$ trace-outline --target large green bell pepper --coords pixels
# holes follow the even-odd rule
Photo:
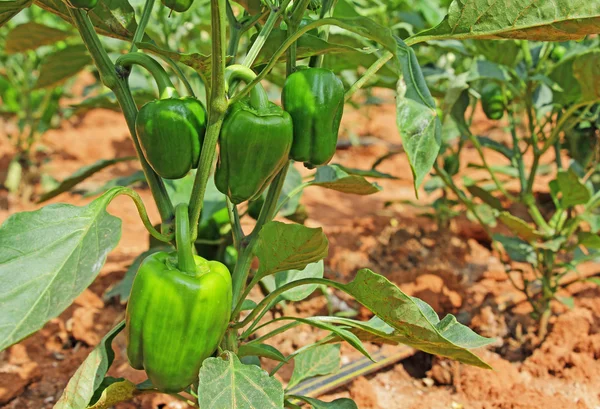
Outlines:
[[[148,102],[140,110],[136,119],[136,128],[144,156],[156,173],[165,179],[178,179],[184,176],[192,169],[197,168],[206,127],[206,112],[201,102],[192,97],[176,98],[172,97]]]
[[[265,91],[258,83],[251,91],[250,97],[232,105],[227,113],[222,126],[219,139],[220,145],[219,158],[215,175],[216,187],[236,204],[258,198],[276,175],[287,163],[293,136],[293,126],[291,116],[269,100]],[[226,71],[227,82],[239,79],[249,82],[256,76],[249,68],[238,65],[232,65]]]
[[[320,68],[308,68],[298,70],[287,78],[283,87],[282,96],[283,107],[291,115],[294,126],[294,137],[290,157],[297,161],[304,162],[305,166],[310,168],[328,163],[335,153],[339,129],[344,107],[344,85],[331,71]]]
[[[178,179],[184,176],[192,169],[197,168],[207,124],[207,113],[201,102],[193,97],[180,98],[164,68],[154,58],[142,53],[134,52],[123,55],[117,60],[116,69],[121,76],[126,77],[130,72],[132,65],[137,64],[147,69],[153,75],[159,90],[159,99],[147,103],[140,109],[136,119],[135,126],[138,139],[141,149],[146,160],[155,172],[160,176],[167,179]]]
[[[161,391],[169,393],[179,392],[197,380],[201,363],[215,351],[227,328],[232,308],[232,286],[230,272],[223,264],[193,255],[189,238],[188,205],[182,204],[176,207],[176,233],[177,253],[158,252],[147,257],[142,263],[135,277],[126,313],[127,356],[132,367],[145,370],[152,384]]]

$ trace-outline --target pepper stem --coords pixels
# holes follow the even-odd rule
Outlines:
[[[116,63],[117,69],[119,66],[130,69],[133,64],[138,65],[148,70],[156,82],[159,92],[159,99],[175,98],[179,96],[167,73],[161,65],[154,59],[148,55],[140,52],[132,52],[123,55],[117,59]]]
[[[179,270],[183,272],[195,275],[197,271],[196,265],[192,251],[191,245],[189,223],[188,205],[184,203],[176,205],[175,214],[175,233],[177,252],[177,261]]]
[[[227,67],[225,70],[225,80],[228,87],[233,81],[240,80],[246,82],[247,84],[253,81],[257,75],[248,67],[239,64],[235,64]],[[250,105],[255,109],[259,109],[268,107],[269,103],[268,95],[261,84],[257,83],[250,91]]]

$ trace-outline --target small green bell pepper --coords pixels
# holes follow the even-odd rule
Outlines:
[[[504,114],[505,104],[502,89],[497,83],[488,83],[483,88],[481,94],[481,100],[482,108],[487,118],[491,120],[498,120],[502,118]]]
[[[172,10],[178,12],[184,12],[188,10],[191,6],[193,4],[193,0],[161,0],[162,4]]]
[[[344,85],[331,71],[320,68],[308,68],[298,70],[286,79],[282,93],[282,101],[284,109],[291,115],[294,126],[294,137],[290,155],[292,159],[302,162],[309,168],[326,164],[330,161],[336,150],[339,129],[344,107]]]
[[[169,393],[179,392],[197,380],[200,367],[205,359],[213,354],[227,329],[232,307],[232,285],[229,270],[221,263],[207,260],[192,254],[189,232],[188,207],[184,203],[176,207],[176,235],[177,253],[158,252],[147,257],[141,264],[134,281],[126,312],[126,334],[128,359],[133,368],[145,370],[151,382],[158,390]]]
[[[287,163],[293,136],[293,126],[291,116],[269,100],[265,91],[258,83],[252,90],[250,96],[230,106],[223,123],[219,137],[220,149],[215,178],[216,187],[236,204],[258,198],[276,175]],[[239,65],[232,65],[226,69],[227,82],[240,79],[249,82],[256,76],[249,68]]]

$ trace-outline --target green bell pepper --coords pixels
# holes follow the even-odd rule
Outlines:
[[[169,393],[179,392],[197,380],[202,362],[216,350],[228,326],[232,307],[232,285],[229,270],[221,263],[193,255],[189,234],[188,206],[180,203],[176,208],[176,235],[177,253],[158,252],[147,257],[141,264],[134,281],[126,312],[126,334],[128,359],[133,368],[145,370],[151,382],[158,390]]]
[[[72,8],[90,10],[94,8],[97,4],[99,0],[66,0],[66,4],[70,7]]]
[[[290,157],[297,161],[304,162],[305,166],[310,168],[328,163],[335,153],[339,129],[344,107],[344,85],[331,71],[320,68],[306,68],[295,72],[286,79],[282,93],[282,101],[284,109],[291,115],[294,126],[294,137]]]
[[[178,12],[184,12],[188,10],[191,6],[193,4],[193,0],[161,0],[162,4],[172,10]]]
[[[277,174],[287,163],[293,136],[293,126],[291,116],[269,100],[265,91],[258,83],[251,91],[250,96],[230,106],[224,120],[219,137],[220,149],[215,178],[216,187],[236,204],[258,198]],[[239,65],[234,65],[227,68],[226,73],[227,82],[239,79],[249,82],[256,76],[249,68]]]
[[[207,124],[207,113],[201,102],[193,97],[179,97],[168,75],[160,64],[150,56],[137,52],[122,55],[117,61],[117,72],[123,71],[121,76],[128,75],[132,64],[138,64],[145,68],[153,75],[159,90],[159,99],[147,103],[140,109],[135,122],[136,133],[145,159],[157,174],[166,179],[178,179],[184,176],[192,169],[197,168]]]

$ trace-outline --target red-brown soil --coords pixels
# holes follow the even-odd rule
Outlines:
[[[548,336],[539,344],[526,304],[522,304],[503,312],[499,311],[498,300],[514,291],[507,280],[503,268],[480,229],[463,216],[454,219],[449,228],[441,229],[430,219],[418,216],[419,210],[400,201],[415,200],[410,170],[405,155],[401,153],[384,162],[378,170],[398,176],[399,180],[377,180],[384,190],[376,195],[356,197],[314,187],[306,190],[302,200],[309,214],[307,225],[324,227],[330,241],[330,254],[326,261],[326,276],[348,282],[359,267],[368,267],[397,283],[406,293],[422,298],[441,314],[451,313],[483,335],[497,337],[497,342],[478,354],[494,367],[493,372],[419,354],[379,372],[360,378],[322,398],[353,397],[361,409],[533,409],[600,408],[600,290],[592,284],[571,285],[568,292],[575,297],[575,307],[570,310],[557,304]],[[108,330],[124,316],[124,305],[102,300],[104,291],[123,277],[127,267],[136,256],[147,248],[147,234],[129,198],[118,198],[109,207],[110,213],[123,219],[123,233],[118,248],[111,253],[97,280],[68,309],[37,333],[0,354],[0,407],[8,409],[52,408],[71,375]],[[42,169],[58,179],[64,178],[82,166],[104,158],[134,154],[125,123],[119,114],[103,111],[95,111],[46,135],[43,142],[49,149],[49,161]],[[393,103],[346,112],[343,129],[366,140],[366,145],[340,150],[333,161],[347,166],[367,169],[379,157],[400,146]],[[117,405],[118,409],[185,408],[185,404],[164,395],[146,395],[132,402]],[[272,339],[283,354],[316,339],[319,333],[300,326],[291,334]],[[109,374],[140,382],[145,379],[143,372],[131,370],[124,357],[124,338],[120,334],[114,344],[117,358]],[[323,296],[315,294],[307,300],[285,307],[285,314],[310,315],[328,313]],[[83,187],[94,188],[117,176],[128,175],[138,168],[136,162],[128,162],[103,171],[84,183]],[[37,205],[7,200],[4,191],[0,205],[0,222],[13,212],[35,209]],[[90,201],[75,194],[64,194],[51,201],[81,205]],[[147,189],[138,189],[154,221],[159,219]],[[0,133],[0,159],[11,154],[6,137]],[[358,357],[355,351],[343,346],[343,363]],[[419,204],[430,203],[433,199],[420,190]],[[9,162],[3,158],[0,162],[0,181]],[[283,380],[291,375],[291,366],[279,372]],[[466,150],[465,156],[478,162],[474,151]],[[339,301],[358,307],[338,293]],[[482,121],[476,125],[484,132],[488,123]],[[367,318],[367,312],[360,309],[359,315]],[[489,161],[502,161],[492,155]]]

